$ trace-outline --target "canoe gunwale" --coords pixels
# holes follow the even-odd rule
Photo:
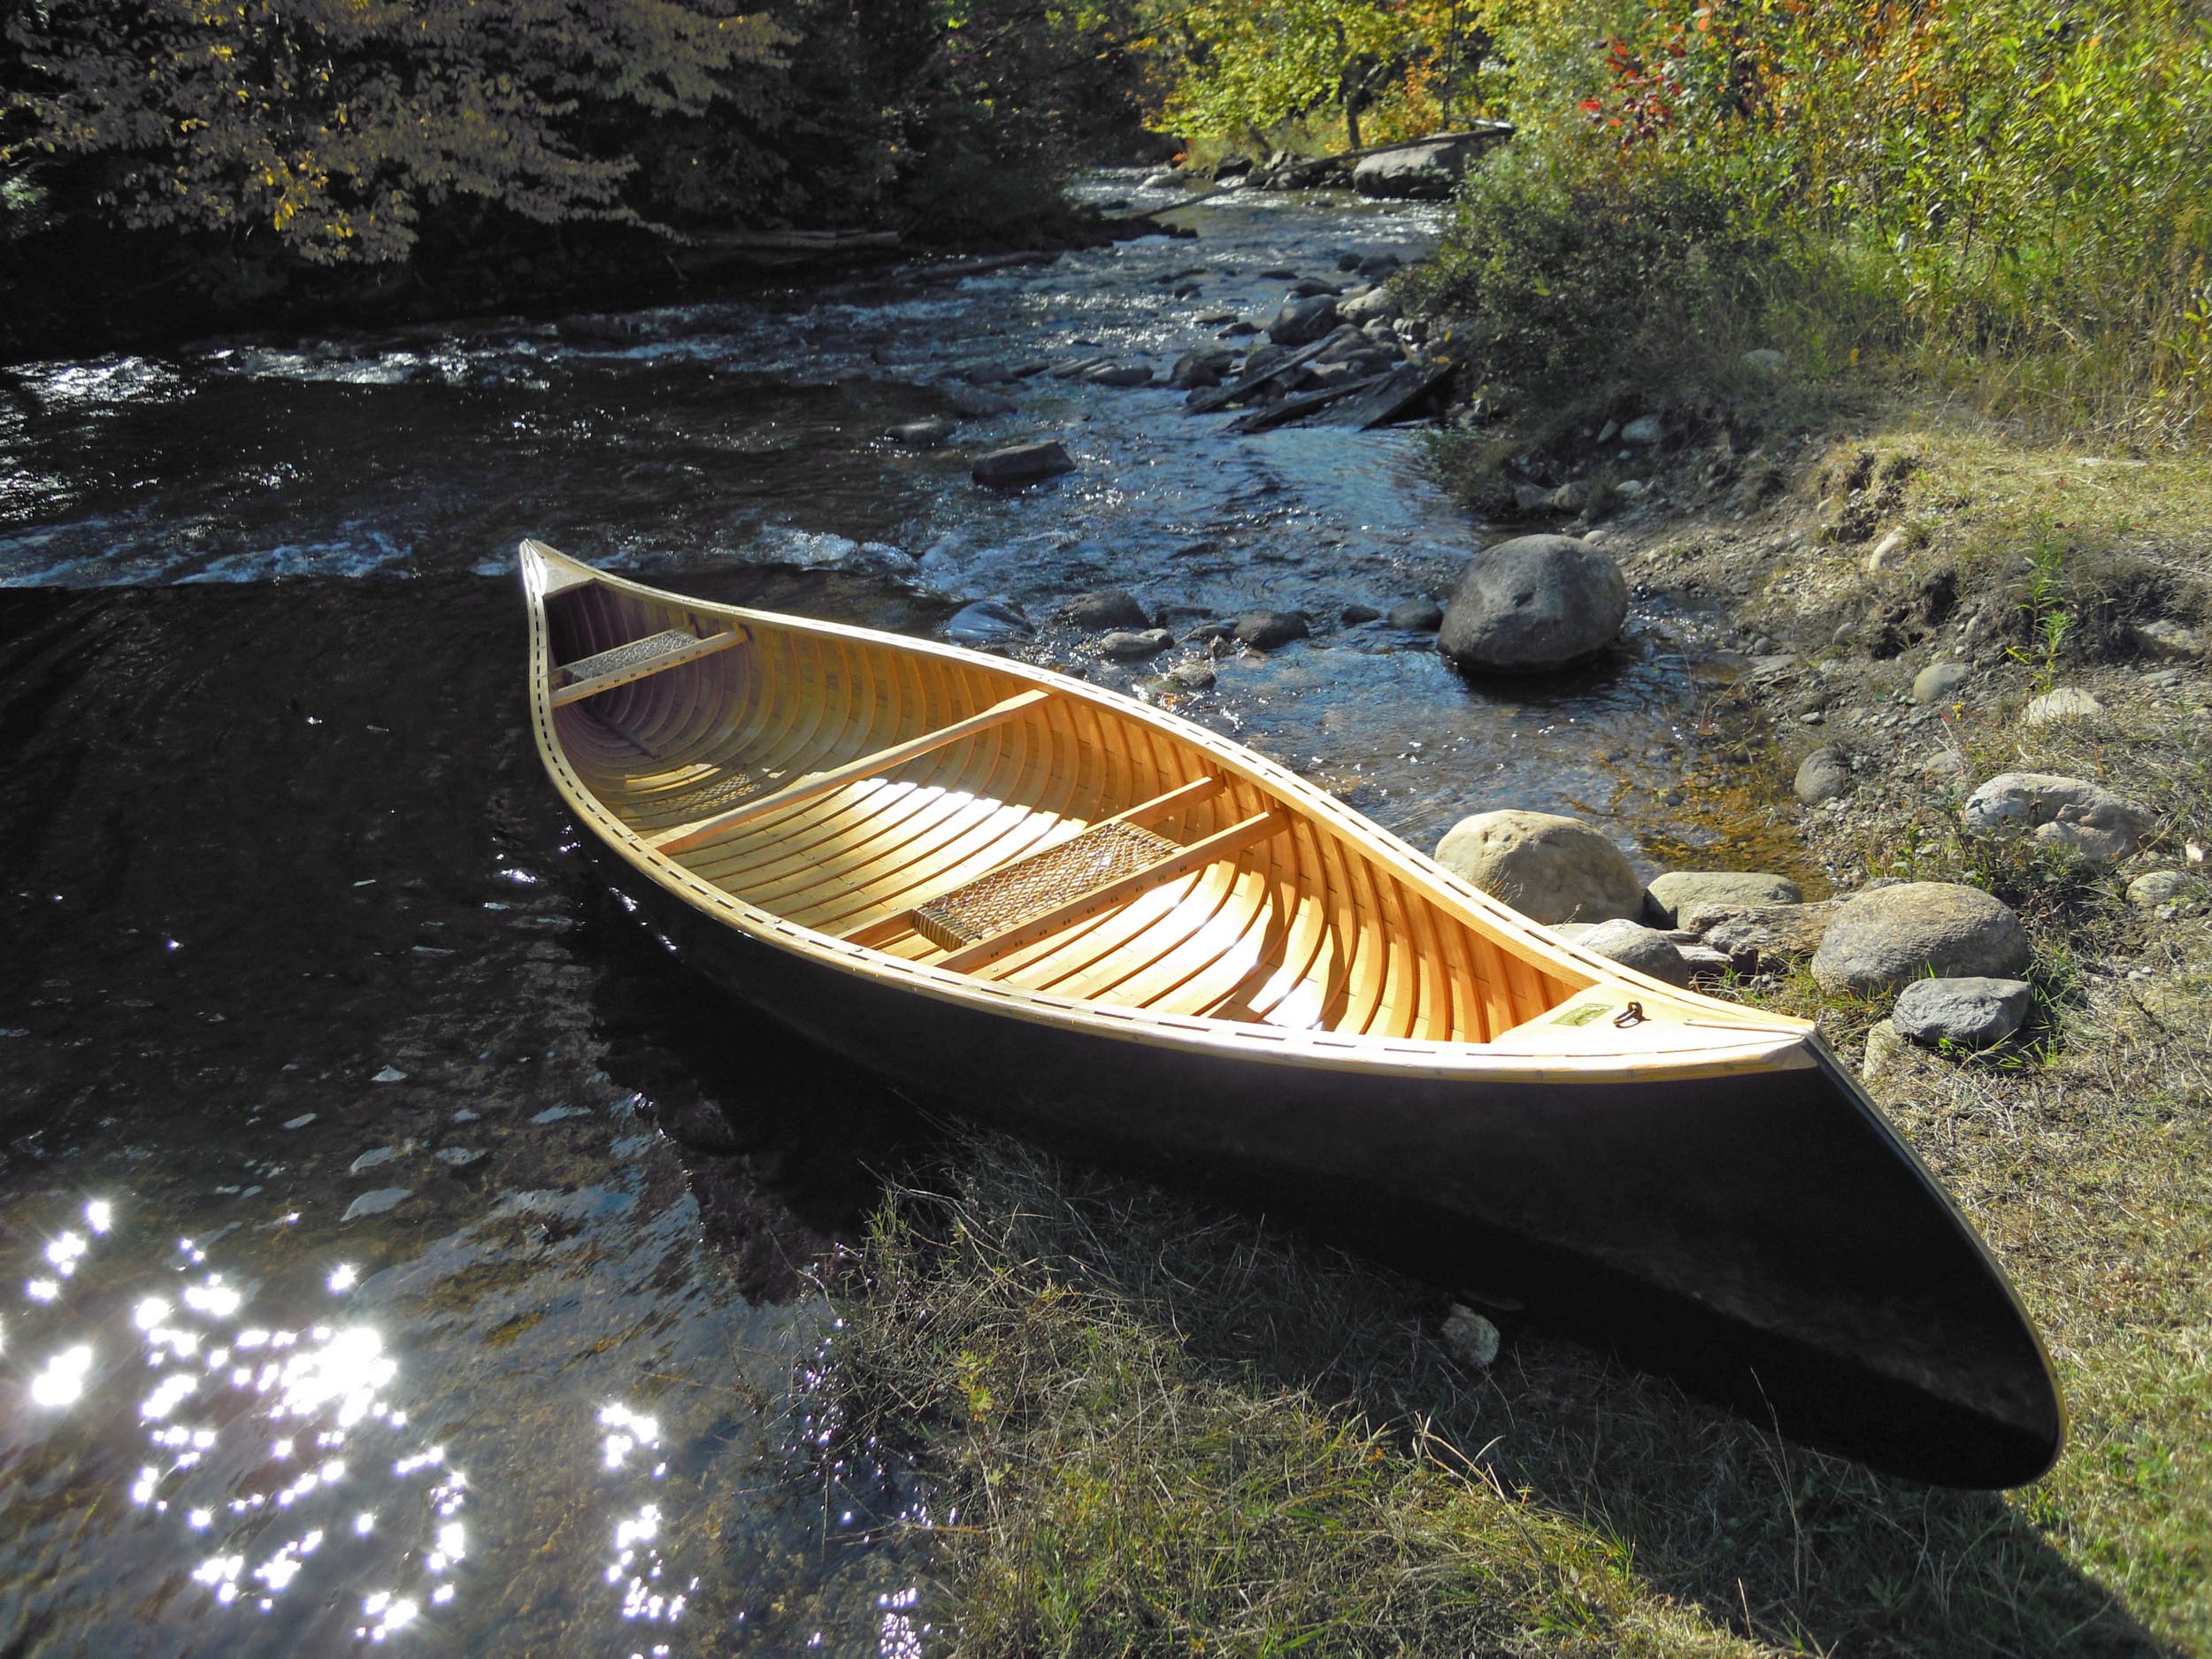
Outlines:
[[[541,757],[567,803],[625,863],[709,918],[780,948],[938,1000],[989,1006],[996,1014],[1041,1024],[1081,1023],[1137,1041],[1230,1051],[1252,1061],[1393,1075],[1446,1076],[1518,1082],[1617,1077],[1661,1080],[1815,1066],[1811,1024],[1691,995],[1571,946],[1462,880],[1279,764],[1224,742],[1198,725],[1022,664],[927,641],[900,639],[900,648],[947,659],[1156,726],[1165,736],[1197,749],[1220,772],[1251,784],[1337,835],[1351,849],[1417,876],[1435,902],[1567,979],[1586,981],[1563,1002],[1597,987],[1695,1011],[1681,1029],[1710,1033],[1705,1045],[1608,1052],[1515,1052],[1511,1029],[1487,1043],[1294,1029],[1070,998],[949,972],[815,930],[746,902],[688,869],[611,811],[572,764],[557,731],[547,598],[594,580],[650,603],[713,614],[749,631],[781,627],[879,649],[881,635],[843,624],[759,612],[667,592],[582,565],[535,541],[524,541],[521,559],[531,630],[530,693],[533,732]]]

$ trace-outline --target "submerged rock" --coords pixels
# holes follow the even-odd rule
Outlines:
[[[972,476],[976,483],[996,487],[1010,487],[1045,480],[1076,470],[1076,465],[1057,441],[1043,441],[1004,447],[977,457],[972,466]]]
[[[1970,1048],[1986,1048],[2013,1036],[2024,1022],[2032,1002],[2032,988],[2027,982],[2015,979],[1959,977],[1915,979],[1904,987],[1893,1010],[1890,1021],[1901,1035],[1932,1048],[1947,1041]]]
[[[941,631],[948,641],[966,645],[996,644],[1030,637],[1035,631],[1021,611],[1006,601],[994,599],[975,602],[964,607],[945,622]]]
[[[1615,641],[1627,614],[1629,591],[1619,569],[1610,556],[1586,542],[1560,534],[1517,537],[1480,552],[1473,558],[1444,613],[1438,647],[1463,670],[1479,672],[1527,672],[1560,668],[1595,656]]]
[[[987,419],[1014,412],[1018,406],[1013,400],[999,393],[971,386],[957,386],[948,389],[947,401],[958,414],[973,419]]]
[[[2150,834],[2154,822],[2147,810],[2093,782],[2060,775],[2014,772],[1992,778],[1974,790],[1962,808],[1962,820],[1969,833],[1999,841],[2024,835],[2043,845],[2070,851],[2093,863],[2109,864],[2131,856]]]
[[[341,1217],[342,1223],[387,1213],[412,1196],[411,1189],[392,1187],[372,1191],[362,1194],[354,1200]]]
[[[1813,958],[1811,969],[1816,981],[1825,991],[1869,995],[1894,990],[1923,976],[2016,978],[2031,961],[2032,945],[2017,915],[2000,901],[1978,888],[1951,883],[1904,882],[1857,895],[1841,902]]]
[[[1433,632],[1440,628],[1444,617],[1444,608],[1434,600],[1423,598],[1401,602],[1389,609],[1386,618],[1392,627],[1414,632]]]
[[[949,418],[940,416],[929,418],[893,426],[887,434],[891,441],[910,448],[937,448],[949,442],[956,431],[956,423]]]
[[[1643,886],[1625,855],[1605,835],[1573,818],[1540,812],[1508,810],[1475,814],[1459,821],[1440,840],[1434,853],[1438,862],[1463,879],[1539,922],[1599,921],[1637,916],[1643,903]]]

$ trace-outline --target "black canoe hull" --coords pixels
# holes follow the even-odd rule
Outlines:
[[[1682,1083],[1556,1082],[1500,1085],[1274,1064],[1032,1020],[915,995],[726,927],[648,882],[624,879],[623,890],[693,965],[780,1024],[927,1099],[1048,1143],[1289,1213],[1318,1232],[1441,1287],[1513,1297],[1539,1324],[1603,1348],[1804,1442],[1932,1484],[1991,1488],[2029,1482],[2049,1467],[2063,1441],[2063,1413],[2047,1356],[2005,1276],[1943,1191],[1816,1037],[1791,1068]]]

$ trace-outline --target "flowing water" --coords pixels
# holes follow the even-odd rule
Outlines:
[[[1333,275],[1339,251],[1418,253],[1437,211],[1252,196],[1192,212],[1199,241],[1147,240],[954,278],[909,272],[642,313],[206,343],[165,355],[20,365],[0,380],[0,1654],[316,1655],[376,1646],[451,1654],[929,1653],[927,1553],[890,1519],[928,1514],[928,1491],[902,1468],[831,1463],[810,1382],[838,1340],[820,1280],[870,1202],[872,1171],[927,1132],[884,1090],[764,1028],[694,982],[597,883],[528,746],[511,550],[528,534],[605,565],[703,594],[918,633],[969,632],[973,601],[998,601],[1003,648],[1159,698],[1287,762],[1422,845],[1463,811],[1504,803],[1592,813],[1654,849],[1712,839],[1671,789],[1710,689],[1724,678],[1706,620],[1639,609],[1624,656],[1571,683],[1470,687],[1417,635],[1341,615],[1448,589],[1476,538],[1426,475],[1420,436],[1317,429],[1230,438],[1167,391],[1022,380],[1014,414],[965,422],[954,449],[914,452],[883,440],[890,425],[940,411],[959,371],[1110,355],[1163,367],[1229,310],[1264,321],[1293,273]],[[1172,630],[1259,608],[1306,610],[1316,637],[1272,654],[1222,657],[1211,691],[1169,693],[1153,665],[1111,665],[1053,614],[1070,595],[1109,584],[1133,589]],[[1080,470],[1048,486],[1001,495],[968,482],[966,454],[1028,435],[1060,436]]]

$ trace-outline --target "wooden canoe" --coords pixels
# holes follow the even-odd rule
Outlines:
[[[2001,1271],[1940,1187],[1805,1023],[1680,991],[1578,950],[1457,879],[1281,766],[1171,715],[1017,662],[849,626],[704,603],[618,579],[526,541],[532,718],[540,754],[566,803],[610,856],[617,881],[695,964],[786,1025],[926,1096],[1064,1145],[1105,1153],[1293,1211],[1441,1285],[1527,1304],[1538,1317],[1814,1442],[1931,1481],[1993,1486],[2034,1479],[2062,1444],[2062,1412],[2046,1354]]]

